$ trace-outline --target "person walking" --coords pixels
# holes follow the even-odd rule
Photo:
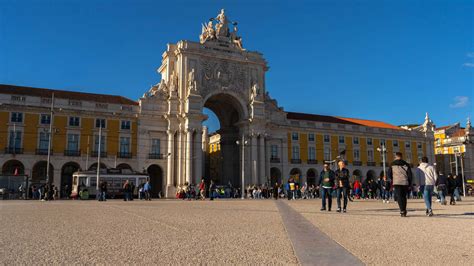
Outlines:
[[[321,171],[320,176],[318,184],[318,188],[320,188],[320,190],[322,201],[322,206],[321,211],[325,211],[326,209],[326,200],[327,198],[327,203],[328,211],[331,211],[332,201],[332,191],[334,186],[335,176],[334,172],[329,168],[329,164],[328,163],[324,163],[324,168],[322,172]]]
[[[291,176],[290,179],[288,181],[289,191],[288,196],[288,200],[295,199],[296,197],[295,193],[296,185],[296,184],[293,178]]]
[[[407,217],[407,208],[406,210],[407,202],[407,195],[409,187],[411,187],[412,180],[412,176],[411,167],[407,162],[402,159],[402,152],[395,152],[395,160],[391,164],[387,171],[388,177],[392,180],[394,187],[394,192],[397,199],[397,202],[399,206],[400,212],[401,217]]]
[[[279,196],[279,186],[278,182],[276,182],[273,188],[273,196],[275,200],[277,200]]]
[[[146,180],[148,181],[144,184],[143,189],[145,197],[145,200],[151,201],[151,185],[149,180]]]
[[[381,183],[382,199],[384,204],[385,203],[389,203],[390,198],[390,194],[391,182],[387,177],[388,176],[383,176]]]
[[[342,212],[346,212],[347,208],[348,198],[348,193],[350,189],[350,183],[349,179],[350,177],[350,173],[346,167],[345,169],[345,163],[342,159],[338,163],[338,168],[335,172],[336,185],[337,189],[336,191],[337,199],[337,212],[341,212],[341,197],[343,197],[343,205]]]
[[[126,180],[123,186],[124,198],[123,200],[125,201],[129,201],[130,200],[131,186],[128,180]]]
[[[199,183],[199,188],[200,198],[203,200],[205,200],[206,196],[205,198],[206,186],[205,181],[206,180],[202,179],[200,185]]]
[[[447,186],[448,182],[447,178],[444,175],[440,174],[437,179],[435,184],[437,189],[440,200],[441,205],[446,205],[446,199],[448,188]]]
[[[457,188],[457,183],[455,179],[455,175],[451,175],[448,178],[448,182],[447,184],[448,188],[448,192],[450,196],[450,205],[455,205],[456,203],[455,196],[455,192]]]
[[[432,197],[434,190],[435,185],[438,178],[435,167],[428,163],[428,159],[425,155],[421,160],[420,164],[416,170],[416,177],[417,181],[420,185],[420,187],[423,186],[423,198],[425,203],[426,209],[426,216],[433,216],[432,205]]]
[[[107,182],[103,181],[103,183],[102,181],[99,187],[100,191],[99,201],[106,201],[107,186]]]
[[[216,186],[213,180],[211,179],[210,185],[209,188],[209,196],[211,201],[214,200],[214,197]]]

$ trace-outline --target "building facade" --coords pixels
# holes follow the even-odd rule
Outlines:
[[[470,119],[468,119],[465,128],[461,127],[460,122],[453,125],[441,127],[435,130],[435,153],[437,170],[445,175],[450,174],[464,174],[465,179],[473,179],[474,167],[474,145],[473,141],[474,133],[471,124]]]
[[[53,124],[52,136],[51,179],[57,187],[66,184],[73,169],[90,169],[96,161],[100,128],[103,127],[101,153],[104,167],[127,167],[139,172],[148,172],[156,189],[169,197],[173,196],[177,185],[187,182],[196,183],[211,172],[211,167],[220,169],[213,172],[219,183],[237,186],[285,180],[289,175],[297,175],[301,182],[315,182],[324,161],[341,156],[348,162],[348,167],[354,175],[362,178],[379,176],[382,171],[382,154],[376,149],[386,146],[386,162],[393,160],[393,153],[400,150],[415,167],[419,157],[425,155],[434,160],[433,122],[426,116],[424,124],[414,129],[406,129],[377,121],[289,112],[285,112],[270,95],[266,87],[265,76],[268,66],[262,54],[244,49],[235,23],[231,25],[223,9],[216,18],[203,25],[200,42],[184,41],[168,45],[158,71],[163,79],[145,92],[137,102],[119,96],[99,95],[30,88],[7,85],[0,86],[0,124],[4,128],[0,136],[0,144],[6,149],[0,156],[3,174],[10,174],[18,168],[34,180],[44,179],[46,175],[44,150],[48,133],[48,113]],[[217,137],[210,137],[202,123],[208,118],[203,112],[204,107],[212,110],[218,117],[220,124]],[[210,143],[218,144],[218,158],[213,157]],[[49,113],[53,102],[53,116]]]

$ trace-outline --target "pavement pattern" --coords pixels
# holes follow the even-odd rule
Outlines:
[[[376,201],[358,201],[350,203],[347,214],[319,211],[320,200],[275,201],[271,200],[229,200],[199,201],[165,200],[124,202],[119,200],[110,200],[106,202],[88,201],[58,201],[50,202],[28,201],[0,201],[0,264],[110,264],[234,264],[323,265],[333,255],[351,258],[360,263],[372,265],[394,265],[398,264],[421,265],[437,265],[442,264],[471,265],[474,260],[474,199],[468,198],[454,206],[434,206],[435,217],[425,217],[422,200],[410,200],[408,218],[400,218],[395,203],[386,204]],[[333,258],[332,265],[349,265]]]

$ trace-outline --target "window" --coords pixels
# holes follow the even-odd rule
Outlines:
[[[373,162],[374,160],[374,155],[373,150],[368,150],[367,152],[368,158],[368,162]]]
[[[405,148],[410,148],[411,146],[411,145],[410,141],[406,141],[405,144]]]
[[[393,140],[393,147],[399,147],[399,145],[398,140]]]
[[[411,163],[412,161],[412,154],[410,153],[406,153],[406,162]]]
[[[152,139],[151,153],[154,154],[160,154],[160,139]]]
[[[271,158],[278,158],[278,146],[276,145],[271,145]]]
[[[126,120],[122,120],[124,121],[121,121],[121,129],[124,130],[130,130],[130,123],[131,125],[130,121]]]
[[[344,144],[345,142],[345,137],[343,136],[339,136],[339,142],[340,144]]]
[[[420,142],[417,143],[417,148],[420,149],[422,149],[422,143]]]
[[[49,133],[47,132],[40,132],[39,143],[39,150],[47,150],[49,145]]]
[[[22,123],[23,121],[23,113],[17,112],[12,112],[11,115],[11,122],[18,123]]]
[[[95,139],[94,147],[94,151],[98,152],[99,150],[99,135],[95,135],[94,139]],[[102,135],[101,138],[100,142],[101,142],[100,148],[101,153],[104,152],[105,152],[105,136]]]
[[[308,154],[308,160],[316,160],[316,148],[314,147],[309,147]]]
[[[324,142],[329,143],[330,141],[330,136],[328,135],[324,135]]]
[[[358,145],[359,143],[359,137],[354,137],[353,140],[353,144]]]
[[[11,98],[12,101],[20,102],[24,102],[26,101],[26,97],[24,96],[22,96],[12,95]]]
[[[297,132],[293,132],[292,135],[292,140],[293,140],[297,141],[299,138],[299,136]]]
[[[354,149],[353,153],[354,161],[360,161],[360,151],[358,149]]]
[[[120,137],[120,153],[125,154],[130,152],[130,137]]]
[[[373,146],[372,138],[367,138],[367,145],[371,146],[372,144]]]
[[[385,139],[380,139],[380,144],[382,145],[386,145],[386,143]]]
[[[308,136],[308,141],[313,142],[315,141],[315,137],[314,133],[310,133]]]
[[[79,127],[80,125],[80,117],[69,117],[69,126],[74,127]]]
[[[327,161],[331,160],[331,152],[329,147],[325,147],[324,150],[324,160]]]
[[[51,116],[48,114],[41,114],[40,123],[43,125],[49,125],[51,122]]]
[[[292,152],[293,151],[292,155],[292,159],[296,159],[296,160],[300,159],[299,147],[297,146],[293,146]]]
[[[78,151],[79,149],[79,135],[77,134],[68,134],[67,139],[68,142],[67,146],[67,150],[70,151]],[[101,145],[102,147],[102,142]]]
[[[106,128],[106,120],[104,119],[96,119],[96,128],[102,127],[100,128]]]
[[[9,148],[21,149],[21,141],[22,133],[20,130],[16,130],[16,131],[11,130],[10,132],[9,143]]]

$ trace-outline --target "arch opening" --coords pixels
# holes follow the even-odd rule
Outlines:
[[[163,172],[160,166],[159,166],[155,164],[151,164],[147,169],[147,174],[148,172],[151,188],[151,196],[154,197],[160,197],[163,190]]]

